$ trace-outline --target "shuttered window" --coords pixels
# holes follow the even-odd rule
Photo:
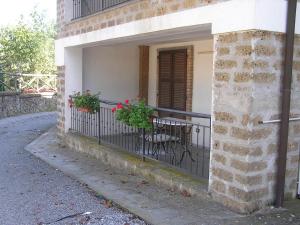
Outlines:
[[[187,84],[187,77],[186,79],[187,71],[187,53],[186,49],[180,49],[182,50],[162,51],[159,54],[159,87],[158,106],[160,107],[173,109],[185,111],[186,109],[186,96],[187,92],[186,88]]]

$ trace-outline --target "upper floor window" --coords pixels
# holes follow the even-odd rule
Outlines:
[[[76,19],[91,15],[109,8],[111,8],[117,5],[121,4],[125,2],[132,1],[130,0],[73,0],[73,14],[72,19]]]

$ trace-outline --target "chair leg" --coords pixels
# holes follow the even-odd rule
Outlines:
[[[164,143],[161,144],[164,151],[166,152],[166,147]]]
[[[180,166],[182,162],[186,153],[188,154],[192,162],[196,162],[195,161],[193,158],[190,150],[186,150],[182,153],[180,161]]]
[[[156,154],[157,156],[157,153],[158,149],[157,144],[153,143],[152,154],[153,158]]]
[[[148,156],[150,151],[150,146],[151,142],[148,142],[148,146],[147,148]],[[153,147],[153,146],[152,145],[152,147]]]
[[[176,166],[177,162],[176,157],[177,159],[176,154],[174,143],[171,142],[170,144],[171,144],[172,157],[171,164]]]
[[[160,143],[158,143],[157,146],[157,150],[156,159],[158,160],[159,159],[160,147]]]

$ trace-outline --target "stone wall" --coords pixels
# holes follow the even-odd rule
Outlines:
[[[15,92],[0,92],[0,119],[2,118],[19,115],[21,114],[34,113],[41,112],[56,111],[56,95],[51,98],[45,98],[38,94],[22,94]]]
[[[103,29],[109,27],[134,21],[152,17],[159,16],[184,10],[222,2],[229,0],[135,0],[115,7],[96,14],[88,17],[69,22],[66,21],[65,14],[66,10],[72,10],[72,8],[69,9],[65,9],[65,4],[67,0],[57,0],[57,14],[58,34],[58,38],[61,38],[80,34],[92,31]]]
[[[65,0],[57,0],[57,16],[56,20],[57,24],[57,28],[58,38],[63,37],[64,35],[63,33],[65,24],[65,22],[66,24],[64,15],[65,13],[65,9],[64,4],[65,6]]]
[[[279,33],[259,31],[246,31],[242,32],[215,35],[214,75],[213,82],[213,118],[210,182],[209,189],[214,198],[235,210],[245,213],[250,212],[274,201],[275,182],[276,176],[276,160],[278,144],[278,136],[279,124],[259,124],[259,121],[279,118],[280,111],[281,83],[284,55],[284,35]],[[285,192],[290,196],[295,196],[300,138],[299,122],[291,123],[290,130]],[[299,52],[300,42],[299,36],[296,41],[295,63],[293,81],[292,108],[291,115],[300,115],[300,103]]]
[[[68,104],[66,103],[65,102],[65,67],[63,66],[59,66],[58,68],[57,66],[58,75],[57,80],[58,78],[57,85],[57,105],[58,117],[57,126],[59,133],[59,135],[63,135],[63,134],[65,130],[65,104]]]

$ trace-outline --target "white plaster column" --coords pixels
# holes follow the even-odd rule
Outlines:
[[[69,106],[68,103],[69,96],[72,95],[77,92],[82,92],[82,82],[83,78],[82,77],[83,75],[82,70],[83,72],[82,65],[82,48],[77,47],[79,48],[65,48],[64,52],[65,52],[64,56],[65,66],[65,94],[64,99],[65,97],[65,132],[67,132],[71,126],[71,111]]]

